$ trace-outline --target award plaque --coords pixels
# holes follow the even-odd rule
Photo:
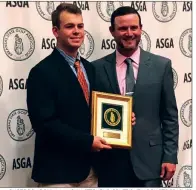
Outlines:
[[[98,136],[106,140],[107,143],[116,148],[131,148],[132,146],[132,125],[131,121],[132,107],[132,96],[126,96],[108,93],[105,93],[94,91],[92,93],[92,115],[91,130],[91,134],[94,136]]]

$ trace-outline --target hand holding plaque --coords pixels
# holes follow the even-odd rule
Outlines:
[[[92,146],[92,150],[95,151],[99,151],[103,149],[111,149],[113,148],[109,145],[107,143],[104,139],[100,138],[101,137],[94,136],[94,138]]]
[[[132,126],[131,122],[132,106],[132,97],[130,96],[125,96],[113,94],[99,92],[93,91],[92,96],[92,129],[91,131],[93,136],[98,136],[106,140],[107,143],[114,147],[127,148],[131,148],[132,144]]]

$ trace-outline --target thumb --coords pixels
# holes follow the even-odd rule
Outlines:
[[[101,138],[100,140],[102,144],[107,144],[106,140]]]
[[[161,173],[160,177],[163,178],[165,174],[165,166],[163,164],[161,168]]]

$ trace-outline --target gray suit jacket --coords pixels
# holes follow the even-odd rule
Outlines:
[[[135,90],[133,97],[133,110],[136,115],[136,124],[133,128],[133,146],[129,154],[132,162],[133,168],[136,174],[140,179],[145,180],[157,178],[160,176],[161,164],[165,162],[177,164],[178,140],[179,131],[178,118],[178,113],[174,91],[173,84],[173,76],[171,64],[171,60],[145,51],[141,49],[139,69]],[[96,72],[96,86],[95,90],[110,93],[120,94],[116,72],[116,55],[115,52],[93,62]],[[111,158],[106,153],[110,151],[106,151],[102,154],[109,159],[115,159],[116,155]],[[121,155],[117,160],[117,162],[123,162]],[[113,163],[111,167],[111,173],[113,167],[118,164]],[[119,151],[115,149],[111,151]],[[118,175],[122,175],[121,171]]]

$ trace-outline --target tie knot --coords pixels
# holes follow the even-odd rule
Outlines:
[[[130,58],[126,58],[124,62],[128,65],[131,64],[132,64],[132,59]]]
[[[75,67],[78,68],[80,67],[80,61],[78,60],[76,60],[74,64]]]

